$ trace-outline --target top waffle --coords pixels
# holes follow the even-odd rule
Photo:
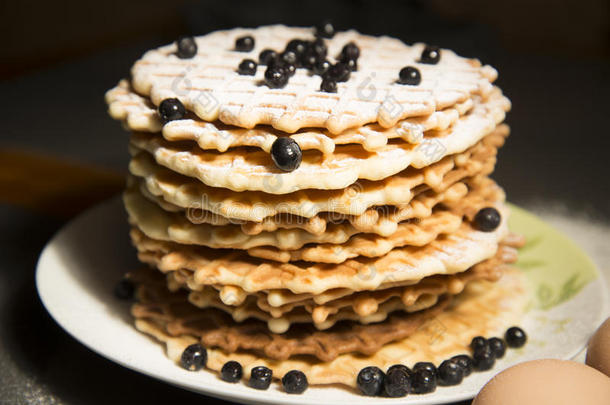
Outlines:
[[[338,84],[338,93],[320,92],[321,77],[310,75],[305,69],[298,69],[286,86],[280,89],[271,89],[263,83],[264,66],[259,66],[254,76],[239,75],[236,71],[239,64],[245,58],[257,60],[261,50],[268,48],[281,52],[291,39],[313,39],[313,30],[275,25],[251,29],[236,29],[216,32],[196,38],[198,52],[192,59],[180,59],[175,55],[176,45],[172,44],[147,52],[132,68],[132,84],[136,92],[147,97],[157,106],[166,98],[178,98],[191,111],[204,121],[216,121],[244,128],[252,128],[259,124],[268,124],[279,130],[291,133],[306,127],[326,128],[334,134],[375,121],[384,127],[391,127],[404,118],[428,115],[466,101],[473,95],[487,96],[498,73],[491,66],[482,66],[478,60],[462,58],[449,50],[442,49],[440,61],[434,65],[419,63],[419,58],[424,48],[423,43],[409,46],[394,38],[365,36],[352,30],[338,33],[327,41],[329,60],[333,61],[346,43],[353,41],[361,48],[357,71],[352,72],[349,80]],[[416,86],[401,85],[396,83],[400,69],[407,65],[416,66],[421,73],[421,83]],[[234,50],[236,38],[251,34],[255,41],[255,47],[249,52],[238,52]]]

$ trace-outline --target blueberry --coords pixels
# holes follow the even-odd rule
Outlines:
[[[360,55],[360,50],[358,46],[353,42],[349,42],[349,43],[345,45],[342,49],[340,59],[344,59],[346,60],[350,59],[357,60]]]
[[[495,208],[491,207],[487,207],[478,211],[474,218],[474,222],[477,229],[484,232],[490,232],[495,230],[499,225],[501,221],[501,216],[499,212]]]
[[[297,142],[288,137],[279,137],[272,143],[271,152],[272,159],[278,168],[284,171],[290,172],[296,169],[300,166],[302,159],[302,152]]]
[[[470,347],[473,351],[483,347],[488,346],[488,340],[481,336],[476,336],[471,340]]]
[[[251,59],[245,59],[239,64],[237,72],[241,75],[251,75],[251,76],[255,75],[256,71],[257,65],[255,61]]]
[[[398,82],[399,84],[408,85],[419,85],[421,81],[421,74],[417,68],[410,66],[408,66],[401,69],[399,73],[399,77]]]
[[[415,371],[414,371],[411,379],[412,385],[412,392],[416,394],[424,394],[433,392],[436,390],[437,382],[436,374],[425,368],[421,368]]]
[[[283,88],[288,82],[289,74],[283,67],[277,66],[269,66],[266,70],[264,76],[266,85],[270,88],[274,89],[279,88]]]
[[[353,71],[357,71],[358,69],[357,60],[355,59],[342,59],[341,62],[342,63],[347,67],[350,72]]]
[[[413,370],[414,372],[421,369],[427,370],[434,374],[436,377],[437,372],[437,368],[436,367],[433,363],[429,362],[418,362],[413,366]]]
[[[318,61],[318,57],[314,52],[313,50],[309,49],[303,53],[300,59],[300,62],[303,67],[307,69],[312,70]]]
[[[298,39],[297,39],[290,40],[285,49],[285,52],[290,51],[294,52],[297,56],[302,54],[307,50],[308,46],[308,45],[307,41],[302,40]]]
[[[282,384],[286,393],[293,394],[300,394],[304,392],[308,387],[308,383],[306,375],[302,372],[298,370],[291,370],[283,376],[282,380]]]
[[[458,385],[462,382],[464,374],[464,370],[456,361],[452,360],[444,360],[441,364],[438,369],[438,381],[439,385],[446,386]]]
[[[221,370],[221,379],[226,382],[235,383],[241,379],[243,375],[243,371],[242,367],[240,363],[236,361],[227,361],[223,366]]]
[[[183,119],[186,114],[185,106],[176,98],[170,98],[162,101],[158,108],[161,120],[165,123],[170,121]]]
[[[299,61],[299,57],[297,53],[295,51],[291,50],[287,50],[283,52],[280,55],[279,59],[284,62],[288,64],[298,65]]]
[[[452,357],[451,360],[455,361],[463,370],[464,376],[465,377],[470,375],[473,369],[473,359],[469,356],[465,354],[461,354],[463,355],[457,355]]]
[[[335,30],[332,24],[329,20],[326,20],[319,24],[315,27],[315,35],[319,37],[326,38],[331,38],[335,35]]]
[[[521,347],[526,343],[527,337],[525,332],[520,328],[515,326],[508,329],[505,334],[505,339],[507,346],[513,348],[517,348]]]
[[[328,60],[318,60],[314,66],[313,68],[313,72],[317,75],[323,76],[326,72],[330,68],[331,64]]]
[[[395,369],[398,369],[406,373],[407,375],[412,376],[413,372],[410,368],[402,364],[395,364],[388,368],[387,372],[386,370],[386,375],[388,374]]]
[[[315,54],[318,56],[318,59],[322,59],[326,58],[327,54],[327,47],[323,39],[321,38],[316,38],[315,40],[310,43],[310,48],[313,52]]]
[[[345,82],[349,79],[350,75],[350,71],[345,64],[339,62],[329,67],[323,77],[328,78],[334,80],[338,82]]]
[[[411,388],[411,379],[409,375],[403,369],[395,367],[396,368],[390,368],[384,379],[384,389],[387,396],[392,397],[404,397],[410,392]]]
[[[369,396],[375,396],[380,394],[384,385],[385,375],[382,370],[377,367],[373,366],[369,366],[362,369],[359,373],[357,377],[357,385],[363,394]]]
[[[268,49],[264,49],[266,50],[261,51],[259,55],[259,64],[262,65],[269,65],[270,62],[277,59],[278,58],[278,54],[274,50]]]
[[[135,290],[134,284],[127,278],[123,278],[120,282],[117,283],[114,289],[114,295],[118,298],[124,300],[128,300],[133,298]]]
[[[261,390],[265,390],[269,388],[272,378],[272,370],[266,367],[262,366],[258,366],[253,368],[251,372],[251,376],[249,382],[249,386],[253,388]]]
[[[473,354],[473,366],[475,370],[479,371],[483,371],[491,369],[495,363],[495,357],[489,345],[482,347],[476,349]]]
[[[183,352],[181,356],[181,363],[182,367],[190,371],[195,371],[199,370],[206,365],[207,361],[207,351],[200,343],[196,343],[188,346]]]
[[[436,64],[439,62],[440,58],[440,50],[438,47],[434,46],[426,46],[422,52],[419,62],[421,63],[430,64]]]
[[[337,85],[336,81],[333,80],[328,78],[324,78],[321,83],[320,91],[331,93],[336,93],[337,91]]]
[[[244,37],[237,38],[235,42],[235,50],[241,52],[247,52],[251,51],[254,47],[255,42],[253,37],[251,36],[242,36]]]
[[[506,345],[504,341],[502,339],[495,337],[493,337],[487,340],[490,348],[493,353],[495,358],[498,359],[504,357],[506,349]]]
[[[176,54],[179,58],[184,59],[189,59],[195,56],[198,48],[196,42],[192,36],[182,36],[176,41],[177,49]]]

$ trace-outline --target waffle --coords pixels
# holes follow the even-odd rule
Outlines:
[[[493,131],[504,118],[507,100],[501,95],[489,99],[487,103],[477,106],[448,130],[438,132],[434,137],[419,145],[408,144],[403,142],[388,145],[373,152],[364,151],[357,145],[343,145],[324,158],[312,151],[305,151],[299,168],[291,172],[281,172],[272,161],[270,155],[260,150],[250,151],[243,148],[235,148],[223,153],[203,150],[189,142],[170,142],[158,135],[143,133],[133,133],[130,142],[132,154],[144,151],[151,153],[159,164],[184,175],[196,178],[208,186],[225,188],[235,191],[262,191],[273,194],[284,194],[304,189],[338,189],[347,187],[359,179],[380,180],[393,175],[409,167],[422,168],[436,162],[449,155],[462,152]]]
[[[239,361],[244,367],[244,375],[247,376],[253,367],[263,365],[272,369],[274,378],[280,378],[290,370],[297,369],[306,373],[309,383],[314,385],[340,384],[355,388],[358,371],[367,366],[377,366],[384,370],[397,362],[410,365],[418,361],[430,361],[436,364],[454,355],[469,352],[468,344],[474,336],[496,336],[511,325],[518,324],[524,311],[527,299],[524,276],[517,270],[509,270],[500,281],[492,284],[482,281],[470,283],[463,294],[454,299],[454,304],[423,321],[425,311],[419,313],[421,319],[414,319],[413,313],[404,319],[410,319],[404,328],[409,330],[409,336],[390,342],[367,356],[352,352],[338,355],[336,342],[318,346],[325,360],[312,356],[302,356],[279,361],[268,355],[243,351],[235,352],[223,350],[212,346],[208,348],[208,368],[218,371],[229,360]],[[199,340],[195,328],[175,327],[170,334],[165,327],[172,319],[152,319],[156,315],[144,316],[136,312],[136,328],[166,344],[168,358],[178,361],[185,347]],[[282,354],[290,351],[288,346],[282,345],[277,351]],[[362,340],[362,346],[375,345],[375,340]],[[230,340],[236,347],[240,343]]]
[[[154,195],[160,197],[168,203],[188,209],[187,215],[193,222],[198,223],[209,214],[230,218],[234,221],[246,221],[250,223],[243,232],[253,233],[268,224],[270,218],[284,214],[303,217],[290,222],[305,224],[304,218],[311,218],[307,226],[320,232],[325,230],[326,221],[320,213],[330,212],[354,217],[353,225],[361,222],[358,217],[375,216],[375,212],[366,210],[374,206],[396,205],[407,206],[418,190],[430,188],[437,192],[442,191],[455,182],[467,177],[479,174],[487,175],[493,170],[497,149],[502,146],[508,133],[508,126],[501,125],[479,142],[462,153],[448,156],[433,164],[421,169],[410,168],[380,182],[360,181],[342,190],[304,190],[288,194],[278,195],[247,191],[237,193],[226,189],[209,187],[194,179],[180,175],[156,164],[148,153],[141,153],[134,156],[129,166],[131,173],[143,179],[147,190]]]
[[[291,133],[306,127],[321,127],[335,133],[376,121],[385,127],[394,126],[398,120],[409,117],[427,115],[464,101],[475,94],[486,95],[493,89],[491,83],[497,76],[497,72],[489,66],[482,66],[478,60],[461,58],[451,51],[443,49],[441,61],[435,66],[417,63],[424,44],[406,45],[397,39],[362,35],[353,30],[338,33],[327,42],[330,60],[336,55],[347,42],[355,41],[361,49],[358,72],[353,72],[349,81],[338,84],[338,93],[327,93],[319,91],[321,79],[298,69],[284,89],[270,89],[261,83],[265,67],[259,67],[254,76],[241,76],[236,73],[237,65],[245,58],[256,59],[263,47],[282,50],[292,38],[314,39],[311,29],[294,28],[277,25],[250,29],[236,29],[216,32],[196,38],[198,52],[193,59],[180,59],[174,55],[176,48],[173,44],[148,51],[131,69],[133,89],[140,94],[149,97],[156,106],[164,99],[177,96],[190,111],[204,121],[211,122],[219,120],[226,124],[250,129],[259,124],[267,124],[281,131]],[[396,84],[398,73],[406,64],[413,64],[421,71],[422,80],[419,86],[403,86]],[[253,35],[256,47],[250,52],[233,52],[235,39],[245,35]]]
[[[137,94],[130,87],[128,81],[122,80],[117,86],[106,93],[106,101],[109,106],[109,114],[114,118],[123,122],[126,127],[134,131],[155,133],[162,131],[163,137],[169,141],[177,141],[190,140],[196,142],[201,149],[224,152],[230,148],[242,146],[256,147],[269,154],[273,143],[279,136],[286,135],[270,127],[260,127],[249,129],[229,126],[220,122],[208,122],[190,118],[172,121],[163,125],[155,107],[148,99]],[[358,144],[368,151],[374,151],[386,145],[390,139],[398,138],[411,143],[420,143],[424,138],[424,132],[432,130],[446,130],[462,116],[471,110],[475,102],[480,103],[484,101],[478,95],[453,106],[422,117],[415,117],[402,120],[390,128],[385,128],[378,124],[370,124],[346,130],[339,134],[332,134],[327,130],[316,128],[302,129],[289,136],[299,144],[302,150],[317,150],[326,155],[333,153],[336,145]],[[493,92],[500,93],[497,87]]]

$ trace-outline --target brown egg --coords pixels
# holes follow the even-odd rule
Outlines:
[[[507,369],[497,375],[487,383],[475,398],[472,405],[606,405],[610,404],[610,378],[592,368],[578,362],[550,359],[544,359],[521,363]]]
[[[589,342],[586,359],[586,364],[600,371],[610,377],[610,318],[608,318],[597,330]]]

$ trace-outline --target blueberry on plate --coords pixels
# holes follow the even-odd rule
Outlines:
[[[160,104],[158,108],[161,120],[165,123],[175,120],[183,119],[186,114],[185,106],[176,98],[169,98],[163,100]]]
[[[286,393],[293,394],[300,394],[304,392],[308,387],[308,383],[306,375],[302,372],[298,370],[291,370],[283,376],[282,380],[282,384],[284,389]]]
[[[520,328],[515,326],[508,329],[505,334],[505,340],[508,347],[515,348],[519,348],[523,346],[526,342],[527,338],[526,333]]]
[[[506,350],[506,346],[505,342],[501,339],[496,337],[491,337],[493,338],[488,339],[488,342],[489,346],[493,353],[495,358],[498,359],[504,357]]]
[[[341,63],[342,63],[347,67],[350,72],[357,71],[358,69],[357,60],[355,59],[341,59]]]
[[[327,20],[315,26],[315,35],[319,37],[326,38],[331,38],[334,36],[335,32],[334,26],[332,25],[331,21]]]
[[[398,369],[406,373],[407,375],[412,376],[413,372],[410,368],[405,365],[401,364],[395,364],[388,368],[387,372],[386,370],[386,375],[388,374],[395,369]]]
[[[435,365],[433,363],[429,362],[418,362],[412,368],[414,372],[420,369],[424,369],[429,371],[435,375],[437,374],[437,369]]]
[[[135,290],[135,287],[132,281],[126,278],[124,278],[117,283],[114,289],[114,295],[118,298],[124,300],[128,300],[133,298]]]
[[[495,358],[494,354],[489,346],[480,347],[476,349],[473,354],[473,368],[478,371],[485,371],[490,369],[494,366],[495,362]]]
[[[273,66],[268,66],[264,74],[265,79],[265,83],[269,88],[274,89],[283,88],[288,83],[289,75],[288,71],[281,66],[277,65],[271,65]]]
[[[309,49],[308,49],[301,55],[300,62],[303,67],[309,70],[312,70],[318,61],[319,57],[315,54],[313,50]]]
[[[413,85],[411,86],[419,85],[421,81],[421,75],[418,69],[414,67],[410,66],[406,66],[400,70],[399,75],[398,83],[405,85]]]
[[[473,351],[483,347],[488,346],[488,340],[481,336],[476,336],[471,340],[470,347]]]
[[[221,370],[221,379],[226,382],[235,383],[241,379],[243,375],[243,369],[240,363],[236,361],[227,361],[223,366]]]
[[[238,70],[237,70],[240,75],[248,75],[252,76],[256,74],[257,65],[255,61],[251,59],[244,59],[238,66]]]
[[[269,65],[270,62],[278,58],[278,53],[273,50],[269,49],[265,49],[259,53],[259,64],[262,65]]]
[[[440,60],[440,53],[441,53],[439,48],[435,46],[426,46],[422,52],[419,62],[421,63],[428,64],[437,64]]]
[[[409,374],[402,369],[397,367],[389,369],[384,379],[384,391],[388,397],[404,397],[410,392],[411,388],[411,379]]]
[[[452,360],[444,360],[438,368],[438,381],[439,385],[446,386],[458,385],[462,382],[464,374],[464,370],[456,361]]]
[[[331,93],[336,93],[337,91],[337,82],[329,78],[324,78],[321,83],[320,91]]]
[[[314,66],[313,71],[316,75],[323,76],[332,65],[331,64],[328,60],[318,60]]]
[[[421,368],[414,371],[411,380],[412,388],[412,392],[416,394],[423,394],[430,393],[435,391],[437,386],[437,379],[436,374],[425,368]]]
[[[487,207],[478,211],[474,218],[474,222],[477,229],[484,232],[490,232],[495,230],[499,225],[501,221],[501,216],[497,209],[493,207]]]
[[[272,159],[278,168],[283,171],[290,172],[296,169],[300,166],[302,159],[302,152],[298,143],[291,138],[287,137],[279,137],[273,142],[271,149],[271,155]]]
[[[195,343],[188,346],[183,352],[181,356],[181,363],[182,367],[190,371],[195,371],[199,370],[205,366],[207,362],[207,351],[200,343]]]
[[[464,374],[464,377],[468,376],[472,373],[473,367],[473,360],[470,356],[465,354],[460,354],[462,355],[457,355],[452,357],[451,360],[455,361],[463,370]]]
[[[255,42],[253,37],[251,36],[242,36],[244,37],[237,38],[235,44],[235,50],[241,52],[247,52],[251,51],[254,47]]]
[[[290,51],[294,52],[297,56],[302,54],[307,50],[308,46],[308,42],[304,40],[298,39],[294,39],[290,41],[289,41],[287,45],[286,46],[285,51]]]
[[[345,82],[349,79],[350,75],[350,71],[344,63],[339,62],[329,67],[323,77],[331,79],[337,82]]]
[[[363,394],[369,396],[374,396],[379,395],[382,391],[384,384],[385,375],[382,370],[377,367],[373,366],[369,366],[362,369],[359,373],[357,377],[357,385]]]
[[[176,54],[179,58],[184,59],[189,59],[195,56],[198,48],[196,42],[192,36],[181,36],[176,42],[177,49]]]
[[[249,382],[249,386],[256,389],[263,390],[268,389],[272,380],[272,370],[266,367],[262,366],[257,366],[252,369],[250,378]]]
[[[360,54],[360,50],[358,46],[353,42],[349,42],[343,47],[341,52],[340,59],[342,59],[346,60],[351,59],[355,60],[359,58]]]
[[[291,50],[286,50],[280,54],[279,59],[284,62],[288,64],[297,65],[299,64],[299,56],[295,51]]]
[[[327,47],[323,39],[321,38],[316,38],[315,40],[311,42],[309,47],[313,52],[315,54],[318,56],[318,59],[325,59],[327,55]]]

